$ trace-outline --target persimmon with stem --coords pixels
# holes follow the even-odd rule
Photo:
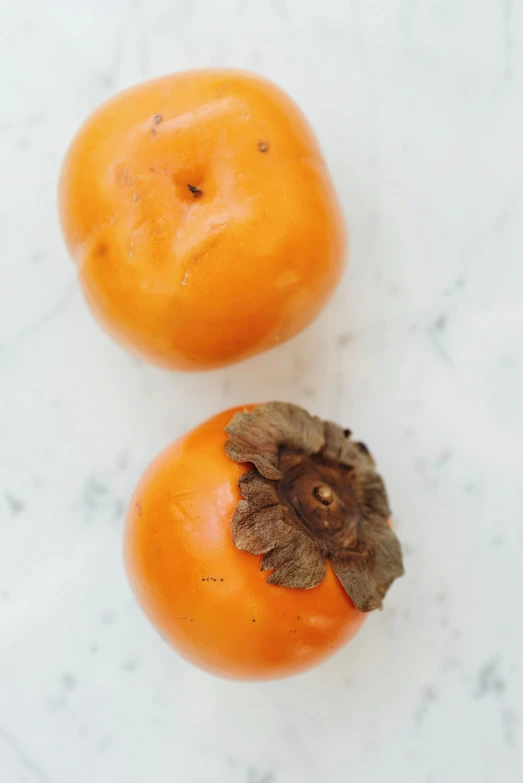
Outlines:
[[[143,608],[167,640],[188,660],[218,675],[240,679],[267,679],[295,674],[321,662],[348,641],[360,627],[367,612],[380,607],[390,584],[403,573],[401,547],[389,524],[390,511],[384,485],[365,446],[353,440],[349,431],[310,415],[300,407],[283,403],[270,403],[221,413],[178,440],[154,461],[138,485],[129,510],[126,531],[126,561],[130,581]]]

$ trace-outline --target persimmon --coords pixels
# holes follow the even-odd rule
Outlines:
[[[149,467],[134,494],[127,517],[125,543],[127,572],[140,604],[161,633],[182,656],[215,674],[236,679],[270,679],[298,673],[320,662],[346,643],[360,627],[367,612],[379,607],[391,582],[403,572],[400,545],[389,524],[390,512],[384,486],[366,446],[353,440],[349,431],[311,416],[300,407],[283,403],[268,403],[220,413],[171,445]]]
[[[173,369],[200,370],[227,365],[272,347],[298,334],[317,314],[340,281],[347,239],[335,190],[313,132],[297,105],[275,85],[253,74],[232,70],[203,69],[174,74],[141,84],[114,96],[89,117],[71,144],[62,171],[59,192],[61,223],[70,253],[77,262],[80,280],[88,303],[103,326],[121,344],[147,360]]]

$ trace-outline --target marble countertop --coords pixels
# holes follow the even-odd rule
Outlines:
[[[235,783],[383,783],[517,783],[523,767],[523,626],[521,619],[523,517],[523,4],[508,0],[269,1],[95,0],[85,2],[27,0],[1,6],[2,107],[0,121],[2,276],[0,323],[0,782],[11,783],[138,783],[164,781]],[[197,65],[228,65],[254,69],[277,81],[299,101],[320,137],[352,234],[351,263],[338,294],[319,320],[295,341],[249,362],[207,375],[175,375],[138,363],[106,339],[87,311],[60,236],[55,207],[56,178],[66,144],[85,116],[113,92],[150,76]],[[217,680],[185,664],[162,642],[136,606],[122,569],[121,534],[126,502],[144,466],[166,443],[207,416],[231,404],[273,398],[293,401],[341,422],[371,444],[388,484],[408,574],[392,588],[384,611],[371,616],[359,636],[334,659],[305,676],[277,683],[244,685]]]

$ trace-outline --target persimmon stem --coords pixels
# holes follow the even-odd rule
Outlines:
[[[326,573],[328,559],[343,587],[358,609],[365,612],[381,607],[384,595],[393,581],[403,573],[401,547],[389,523],[391,514],[384,485],[375,468],[374,460],[364,445],[351,439],[349,431],[312,416],[298,406],[273,401],[236,414],[226,428],[229,438],[225,447],[227,455],[237,463],[251,463],[253,467],[241,476],[239,483],[241,498],[231,524],[234,544],[241,550],[263,555],[261,569],[271,571],[267,581],[283,587],[309,589],[321,583]]]
[[[314,493],[318,500],[323,504],[328,506],[333,502],[334,496],[332,490],[326,485],[320,485],[315,488]]]

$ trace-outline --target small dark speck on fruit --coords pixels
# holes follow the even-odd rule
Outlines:
[[[260,152],[264,153],[268,152],[269,148],[269,143],[266,141],[262,140],[258,142],[258,148]]]
[[[254,623],[257,621],[253,618],[252,621]]]
[[[223,582],[224,580],[224,578],[220,578],[220,581]]]
[[[195,198],[199,198],[202,194],[202,190],[194,185],[188,184],[187,186],[189,190],[193,195]]]
[[[156,136],[156,131],[153,127],[150,131],[150,137],[153,138]]]
[[[99,243],[95,249],[95,254],[99,256],[100,258],[104,257],[108,254],[108,250],[109,250],[108,246],[104,241],[100,242]]]
[[[159,114],[157,114],[153,116],[153,121],[155,125],[157,125],[161,123],[163,119],[163,115]]]

